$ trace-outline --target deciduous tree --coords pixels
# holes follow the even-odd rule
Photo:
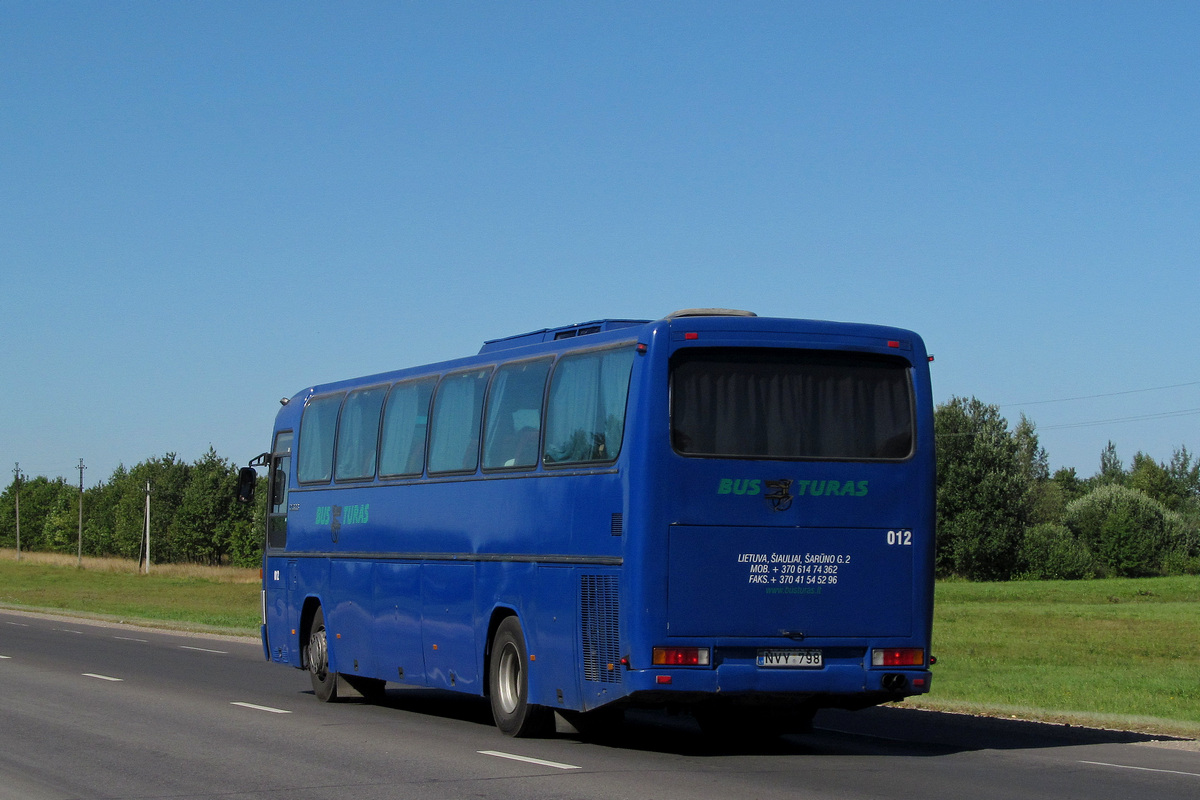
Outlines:
[[[1031,476],[1041,470],[1036,436],[1031,424],[1024,427],[1020,442],[996,407],[974,399],[955,397],[935,410],[938,471],[937,479],[938,571],[941,575],[954,574],[973,579],[1000,580],[1011,578],[1019,564],[1022,540],[1029,511]]]

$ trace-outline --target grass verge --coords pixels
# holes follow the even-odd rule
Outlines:
[[[1200,737],[1200,576],[1167,578],[995,583],[943,582],[937,586],[933,645],[937,661],[932,694],[906,703],[936,709]]]
[[[27,609],[71,613],[106,619],[184,629],[256,635],[260,621],[260,585],[257,569],[213,568],[190,565],[151,566],[150,575],[138,574],[137,563],[116,559],[84,558],[80,569],[74,556],[24,552],[19,563],[14,550],[0,550],[0,604]]]

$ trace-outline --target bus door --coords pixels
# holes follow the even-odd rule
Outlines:
[[[295,616],[299,598],[292,596],[296,586],[296,561],[282,558],[288,538],[289,485],[293,434],[290,430],[277,433],[270,459],[268,481],[267,562],[264,575],[266,595],[265,612],[268,631],[270,657],[277,661],[289,661],[288,643],[291,638],[285,634],[298,626]]]
[[[287,539],[288,490],[293,432],[285,431],[277,434],[271,458],[269,480],[268,539],[267,543],[268,549],[286,549]]]

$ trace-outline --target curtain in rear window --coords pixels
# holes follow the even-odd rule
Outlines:
[[[678,351],[672,361],[672,433],[675,450],[686,455],[743,458],[857,460],[895,460],[909,457],[913,448],[913,407],[910,366],[903,359],[863,353],[766,348],[689,348]]]

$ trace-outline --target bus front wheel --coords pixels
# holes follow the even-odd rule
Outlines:
[[[331,702],[337,700],[337,674],[331,671],[329,666],[328,639],[322,609],[318,607],[312,620],[311,631],[307,645],[305,663],[309,672],[314,693],[321,702]]]
[[[546,734],[553,730],[553,711],[549,708],[530,703],[527,666],[529,661],[522,629],[519,620],[513,615],[500,622],[493,638],[489,662],[489,694],[495,724],[505,734],[515,737],[532,737]]]

